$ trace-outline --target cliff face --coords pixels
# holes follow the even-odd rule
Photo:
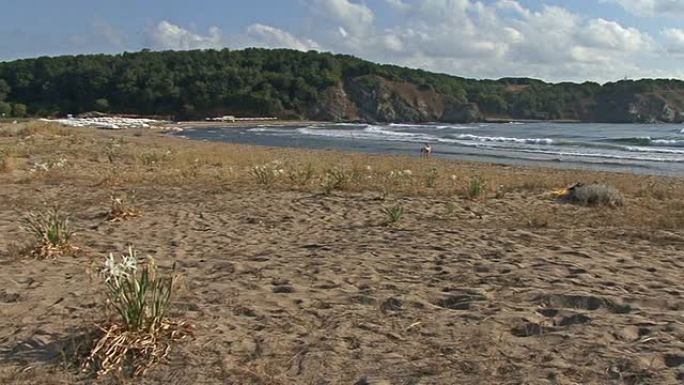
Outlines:
[[[603,95],[599,98],[593,115],[583,117],[582,120],[593,121],[619,123],[652,123],[656,122],[673,123],[680,123],[684,121],[684,93],[678,92],[651,92],[637,94],[619,95],[611,94]]]
[[[324,99],[309,110],[309,117],[320,120],[341,121],[388,122],[469,122],[482,121],[484,117],[476,104],[460,101],[451,96],[438,93],[434,89],[427,87],[423,89],[412,83],[389,81],[381,77],[369,75],[347,79],[343,84],[339,84],[326,90]]]
[[[438,92],[432,88],[405,82],[391,81],[379,76],[368,75],[345,79],[343,83],[327,88],[322,99],[308,110],[306,118],[331,121],[396,122],[441,122],[462,123],[482,121],[492,116],[487,116],[476,103],[471,103]],[[573,120],[588,122],[621,123],[679,123],[684,122],[684,91],[665,91],[663,92],[635,93],[607,92],[591,98],[580,99],[554,119]],[[549,112],[531,110],[521,114],[497,114],[496,119],[524,119],[547,120],[551,119]]]

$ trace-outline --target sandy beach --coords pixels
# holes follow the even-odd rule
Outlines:
[[[405,384],[683,384],[684,378],[684,178],[492,165],[403,156],[386,156],[329,151],[263,147],[171,138],[153,130],[106,131],[36,122],[0,125],[0,148],[5,164],[0,170],[0,288],[0,383],[5,384]],[[194,337],[174,345],[167,358],[140,378],[127,379],[115,374],[99,379],[72,368],[63,351],[81,330],[103,320],[102,285],[92,274],[108,253],[122,254],[129,245],[155,257],[166,270],[174,263],[182,278],[170,315],[193,324]],[[24,253],[32,237],[20,228],[22,215],[56,205],[71,215],[77,253],[52,260],[35,260]],[[553,191],[576,182],[610,184],[624,195],[624,206],[580,206],[555,200]],[[105,218],[112,196],[126,196],[141,215],[112,223]],[[400,206],[405,210],[401,220],[389,225],[385,209]],[[475,177],[483,182],[477,197],[468,193]],[[269,171],[260,178],[255,167]]]

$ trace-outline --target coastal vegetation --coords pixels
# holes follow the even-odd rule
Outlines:
[[[684,121],[684,81],[669,79],[623,80],[602,85],[592,82],[554,84],[527,78],[504,78],[496,80],[477,80],[390,65],[375,64],[352,56],[278,49],[274,50],[249,48],[244,50],[144,51],[111,55],[91,55],[44,57],[0,63],[0,115],[7,117],[46,116],[84,113],[90,111],[170,117],[176,119],[194,119],[227,114],[238,116],[272,116],[288,119],[311,119],[341,121],[474,121],[486,119],[506,119],[567,120],[617,122]]]

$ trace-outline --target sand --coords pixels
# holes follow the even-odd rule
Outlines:
[[[678,192],[682,179],[528,169],[431,160],[429,165],[481,173],[498,186],[497,174],[514,185],[502,196],[491,190],[486,199],[467,199],[447,191],[451,171],[445,172],[442,190],[403,186],[388,194],[361,184],[323,195],[317,183],[296,187],[284,182],[266,186],[255,183],[243,166],[272,157],[336,162],[343,156],[377,170],[390,164],[421,171],[420,159],[267,149],[235,145],[191,142],[148,134],[47,127],[0,137],[0,150],[14,151],[13,168],[0,173],[0,350],[0,383],[7,384],[560,384],[676,384],[684,382],[684,200]],[[113,376],[97,379],[68,367],[62,350],[79,330],[104,319],[101,285],[92,272],[108,252],[123,252],[129,244],[156,257],[164,268],[175,262],[183,279],[170,316],[193,323],[195,337],[174,346],[168,359],[133,381]],[[47,262],[23,257],[19,247],[32,239],[18,227],[23,213],[42,208],[45,202],[58,202],[72,217],[78,254]],[[548,197],[548,188],[575,179],[608,181],[624,190],[626,203],[624,208],[592,208],[560,203]],[[130,193],[142,216],[117,223],[104,220],[110,195]],[[66,166],[37,175],[28,171],[32,163],[56,155],[67,157]],[[148,157],[127,158],[156,148],[176,151],[174,160],[150,162]],[[406,208],[404,219],[388,227],[382,208],[398,204]],[[118,138],[125,138],[125,153],[110,163],[104,148]],[[201,162],[201,171],[180,167],[181,162]],[[118,161],[124,170],[112,177],[107,168]],[[184,147],[207,159],[184,159]]]

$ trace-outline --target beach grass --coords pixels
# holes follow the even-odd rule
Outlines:
[[[115,131],[95,131],[85,128],[65,128],[43,122],[26,122],[0,129],[31,133],[29,137],[18,135],[4,136],[0,143],[0,151],[13,153],[13,168],[24,170],[45,154],[69,166],[36,173],[18,173],[16,177],[28,181],[38,178],[49,184],[58,181],[119,188],[132,187],[140,183],[153,184],[161,187],[188,186],[217,191],[226,188],[263,188],[287,191],[294,190],[328,194],[337,191],[349,193],[376,192],[383,198],[390,196],[420,196],[441,199],[459,197],[481,201],[504,200],[539,199],[553,205],[546,197],[548,192],[577,183],[609,185],[620,191],[624,205],[614,208],[620,215],[603,215],[602,220],[640,227],[659,227],[672,222],[656,220],[657,216],[643,213],[661,212],[669,202],[681,200],[684,182],[679,178],[574,170],[544,169],[463,162],[436,158],[424,159],[408,156],[380,155],[324,150],[307,150],[195,141],[166,137],[153,131],[142,132],[139,137]],[[562,226],[563,220],[551,226]],[[587,222],[583,216],[578,223]]]

